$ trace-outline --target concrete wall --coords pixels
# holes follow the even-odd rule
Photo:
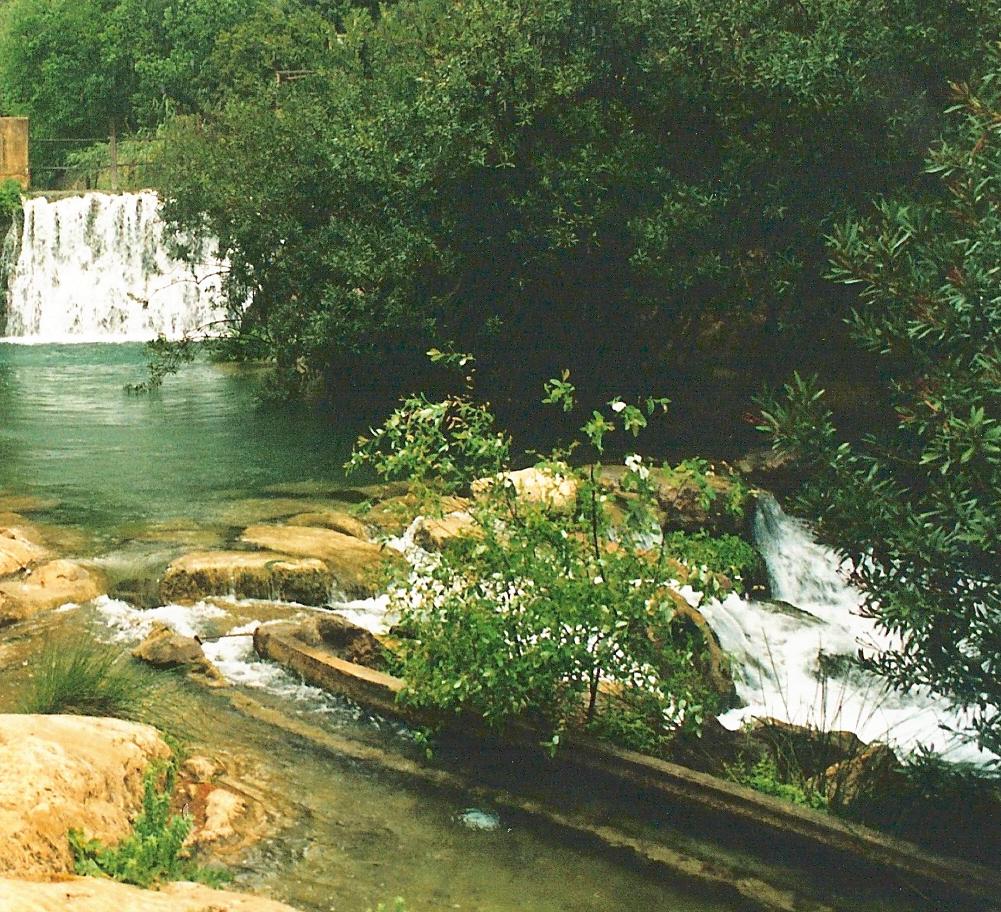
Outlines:
[[[26,189],[30,183],[28,129],[28,119],[20,117],[0,117],[0,181],[10,178],[16,180]]]

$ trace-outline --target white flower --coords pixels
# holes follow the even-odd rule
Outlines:
[[[627,469],[641,478],[645,480],[649,477],[649,469],[643,464],[641,455],[637,454],[630,454],[625,457],[624,463]]]
[[[620,400],[616,400],[609,404],[613,412],[618,413],[622,412],[626,407],[626,403]]]

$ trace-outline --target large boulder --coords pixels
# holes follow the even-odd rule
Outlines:
[[[40,612],[71,603],[80,604],[91,600],[106,592],[106,583],[98,573],[70,560],[55,560],[38,567],[25,577],[0,582],[0,625],[23,620]]]
[[[321,560],[265,551],[198,551],[182,556],[169,565],[160,582],[160,597],[163,602],[195,601],[214,596],[222,596],[289,601],[318,606],[329,602],[335,579],[329,567]]]
[[[555,471],[547,467],[530,467],[525,469],[507,472],[500,475],[478,479],[472,483],[471,488],[474,498],[482,499],[499,484],[512,489],[516,497],[524,502],[541,505],[557,511],[571,510],[576,501],[578,490],[578,483],[572,475]]]
[[[223,891],[192,883],[170,883],[155,891],[146,890],[104,879],[76,877],[64,877],[45,881],[0,880],[0,908],[5,912],[296,912],[292,907],[272,900],[228,891]]]
[[[247,528],[240,539],[245,542],[272,551],[321,560],[331,570],[336,588],[345,596],[352,598],[364,598],[375,594],[380,588],[380,572],[387,563],[403,561],[399,554],[381,545],[359,539],[332,529],[311,527],[258,525]]]
[[[129,834],[132,820],[141,808],[145,774],[151,762],[169,759],[170,751],[156,730],[149,726],[115,719],[68,716],[0,715],[0,854],[0,877],[72,872],[73,862],[67,837],[69,829],[81,829],[88,837],[114,843]],[[9,912],[15,907],[4,903],[5,894],[0,889],[0,909]],[[47,907],[40,905],[16,907],[37,910]]]
[[[21,571],[50,556],[46,548],[31,539],[26,530],[21,527],[2,527],[0,531],[0,576],[6,576]]]
[[[289,625],[286,629],[288,633],[310,646],[324,646],[330,648],[340,657],[357,664],[373,667],[380,666],[384,655],[384,650],[378,638],[369,631],[352,623],[345,618],[335,613],[313,615],[299,624]]]

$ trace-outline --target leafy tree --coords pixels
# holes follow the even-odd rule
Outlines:
[[[197,120],[179,123],[165,180],[173,219],[219,234],[234,266],[234,287],[253,296],[245,326],[265,341],[289,384],[320,371],[361,376],[374,354],[384,365],[447,340],[479,354],[486,373],[504,379],[514,358],[527,382],[540,382],[567,361],[594,366],[580,378],[585,387],[647,386],[642,370],[662,372],[671,350],[691,360],[700,341],[713,340],[707,358],[728,340],[756,338],[794,347],[793,327],[815,337],[839,313],[838,294],[820,280],[825,266],[822,225],[908,177],[935,127],[934,97],[947,76],[964,79],[976,65],[982,33],[997,24],[993,4],[971,0],[934,6],[909,0],[816,0],[800,3],[669,0],[502,0],[459,4],[448,0],[404,0],[375,18],[356,12],[342,16],[343,35],[319,56],[315,77],[282,88],[261,84]]]
[[[11,112],[30,115],[33,139],[67,139],[107,137],[112,124],[120,128],[130,120],[133,83],[132,59],[118,41],[112,22],[116,0],[12,0],[0,10],[0,97]],[[60,151],[36,146],[33,164],[42,167],[60,159]]]
[[[856,578],[866,594],[866,610],[901,640],[898,648],[865,659],[899,688],[926,686],[968,709],[980,743],[998,752],[1001,745],[1001,366],[1001,52],[995,45],[988,54],[989,73],[972,86],[957,83],[949,137],[934,148],[926,170],[938,180],[937,193],[879,201],[871,218],[842,224],[831,238],[835,278],[860,291],[850,325],[859,344],[883,356],[896,415],[879,432],[853,445],[842,441],[816,386],[797,378],[787,386],[787,396],[765,412],[765,427],[775,435],[775,447],[801,456],[813,474],[802,493],[803,506],[821,517],[822,533],[855,561]]]

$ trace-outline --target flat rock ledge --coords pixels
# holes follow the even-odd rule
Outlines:
[[[108,718],[0,714],[0,854],[0,876],[25,876],[72,872],[73,864],[66,833],[71,829],[81,829],[87,836],[114,843],[131,832],[131,820],[141,807],[144,775],[151,762],[169,759],[170,749],[152,726]],[[12,907],[5,905],[0,892],[0,908],[6,912]]]
[[[154,891],[96,878],[66,877],[48,881],[0,880],[0,908],[5,912],[296,912],[292,907],[269,899],[214,889],[191,883],[172,883]]]
[[[333,573],[322,560],[266,551],[199,551],[182,556],[169,565],[160,583],[160,598],[165,603],[219,596],[287,601],[320,607],[328,603],[335,581]]]

